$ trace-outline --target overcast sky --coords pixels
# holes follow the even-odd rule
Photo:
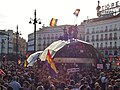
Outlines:
[[[34,18],[34,11],[36,8],[37,14],[37,19],[41,19],[42,24],[45,24],[45,26],[49,26],[49,25],[51,18],[55,18],[58,19],[57,25],[74,24],[74,21],[76,17],[73,14],[76,9],[80,9],[80,12],[78,17],[75,23],[79,25],[83,20],[87,19],[87,15],[89,18],[93,18],[97,17],[96,15],[96,11],[97,1],[99,0],[0,0],[0,30],[7,29],[11,29],[16,32],[16,27],[18,24],[19,32],[21,32],[23,38],[28,39],[28,34],[32,33],[34,30],[34,26],[31,24],[29,24],[30,18]],[[108,4],[114,3],[120,0],[100,0],[100,5],[102,6]],[[42,25],[37,24],[37,29],[41,27]]]

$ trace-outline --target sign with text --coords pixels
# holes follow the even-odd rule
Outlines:
[[[69,68],[68,70],[67,68],[67,73],[70,73],[79,72],[79,68]]]
[[[97,69],[103,69],[103,64],[97,64]]]
[[[102,11],[101,9],[100,14],[101,16],[106,15],[118,15],[116,14],[120,13],[120,2],[118,0],[117,2],[105,5],[101,7]]]

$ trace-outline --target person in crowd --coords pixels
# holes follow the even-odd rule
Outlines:
[[[23,86],[24,90],[30,90],[30,85],[28,81],[24,81],[23,84]]]
[[[14,90],[19,90],[19,89],[21,86],[19,82],[17,80],[17,76],[13,76],[13,77],[12,81],[9,83],[9,87],[10,85],[13,89]]]
[[[17,64],[13,64],[11,65],[7,65],[7,66],[4,70],[6,74],[3,77],[2,75],[2,80],[0,77],[0,90],[2,87],[2,90],[7,90],[9,89],[7,88],[12,88],[8,90],[11,90],[47,90],[111,90],[112,87],[112,90],[120,90],[120,69],[108,70],[97,70],[96,68],[92,69],[88,68],[89,69],[82,68],[76,73],[77,72],[73,72],[68,74],[67,72],[67,68],[72,67],[73,67],[72,64],[68,65],[66,63],[66,67],[63,69],[64,68],[60,66],[62,65],[57,65],[57,67],[59,70],[59,72],[56,77],[52,78],[48,78],[50,75],[48,69],[44,66],[40,65],[42,66],[40,68],[35,65],[31,67],[26,67],[26,68],[15,65]],[[99,78],[100,80],[102,82],[99,82]]]
[[[83,85],[81,85],[79,89],[82,90],[91,90],[90,86],[89,86],[87,81],[85,81]]]
[[[106,90],[107,85],[108,81],[107,77],[106,77],[104,72],[102,72],[101,77],[101,88],[102,90]]]

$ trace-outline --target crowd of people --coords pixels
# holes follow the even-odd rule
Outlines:
[[[53,77],[49,74],[49,70],[45,64],[43,63],[33,65],[35,66],[24,68],[26,67],[22,67],[16,64],[12,64],[14,63],[7,65],[4,66],[4,65],[0,67],[3,70],[5,74],[0,74],[0,90],[120,90],[120,70],[118,69],[103,70],[99,70],[95,68],[80,68],[78,72],[67,73],[67,68],[66,68],[61,65],[56,65],[58,72],[55,77]],[[69,64],[68,65],[69,67]],[[74,68],[74,65],[73,66]]]

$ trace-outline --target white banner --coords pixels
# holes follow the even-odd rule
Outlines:
[[[79,72],[79,68],[69,68],[68,70],[67,68],[67,73]]]

